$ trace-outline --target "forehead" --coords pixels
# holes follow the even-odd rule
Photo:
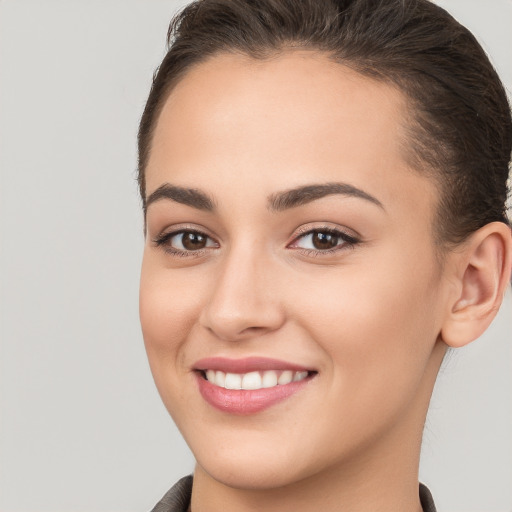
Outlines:
[[[346,181],[392,202],[403,192],[405,186],[418,187],[418,181],[426,181],[409,168],[402,154],[405,138],[404,125],[408,106],[405,96],[394,86],[365,77],[348,67],[332,61],[325,55],[314,51],[294,50],[266,60],[257,60],[237,54],[220,54],[192,68],[176,86],[165,103],[157,123],[146,173],[148,195],[166,180],[192,186],[201,180],[214,192],[224,190],[228,180],[233,190],[248,188],[271,194],[273,190],[316,181]],[[416,199],[409,196],[411,209]]]

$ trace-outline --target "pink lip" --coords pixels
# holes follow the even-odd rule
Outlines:
[[[253,357],[242,359],[232,359],[217,357],[213,358],[207,358],[197,361],[194,366],[197,381],[200,393],[207,403],[219,410],[226,413],[241,415],[245,415],[257,413],[266,409],[273,405],[278,403],[293,395],[306,386],[311,380],[313,376],[309,376],[303,380],[292,382],[288,384],[254,390],[238,390],[226,389],[215,385],[206,380],[201,370],[209,369],[232,373],[247,373],[253,371],[282,370],[301,371],[313,371],[303,366],[278,360],[259,357]]]
[[[309,383],[311,379],[310,376],[303,380],[289,383],[289,384],[255,390],[236,390],[226,389],[215,385],[206,380],[199,372],[196,377],[201,395],[210,405],[223,412],[232,414],[245,415],[256,413],[262,411],[275,404],[284,400],[297,392]]]
[[[302,371],[312,371],[312,369],[299,365],[280,360],[261,357],[251,357],[240,359],[232,359],[220,357],[203,358],[196,362],[193,366],[195,370],[206,370],[208,369],[222,371],[226,373],[247,373],[253,371],[281,370]]]

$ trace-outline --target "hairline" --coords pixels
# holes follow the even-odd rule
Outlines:
[[[163,110],[174,90],[185,77],[196,68],[220,56],[234,55],[242,57],[248,61],[266,62],[278,59],[284,55],[301,51],[325,56],[334,64],[343,66],[376,83],[383,83],[398,91],[403,99],[405,108],[402,109],[400,125],[402,136],[398,142],[400,154],[409,168],[430,180],[438,192],[431,222],[433,245],[440,264],[445,258],[446,254],[464,243],[465,239],[452,243],[442,234],[442,205],[447,185],[443,184],[441,168],[430,165],[412,146],[414,140],[420,138],[416,135],[428,136],[418,119],[418,101],[408,93],[405,83],[406,79],[384,68],[380,69],[376,66],[365,65],[361,59],[352,59],[339,56],[334,51],[299,41],[288,41],[275,48],[268,46],[252,52],[246,49],[240,49],[229,46],[221,47],[203,55],[198,55],[175,74],[166,84],[155,106],[147,136],[147,146],[145,160],[139,168],[139,178],[142,174],[143,181],[139,184],[144,212],[146,204],[146,172],[151,156],[154,136]]]

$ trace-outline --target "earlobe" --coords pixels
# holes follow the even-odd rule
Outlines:
[[[511,229],[502,222],[493,222],[476,231],[464,245],[463,249],[455,255],[458,263],[453,267],[457,269],[455,293],[450,302],[441,333],[441,337],[446,344],[452,347],[461,347],[478,338],[487,328],[494,318],[501,304],[507,286],[510,282],[512,259],[512,242]]]

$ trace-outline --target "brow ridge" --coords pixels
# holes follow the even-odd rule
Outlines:
[[[311,202],[329,195],[339,194],[341,195],[360,198],[370,202],[384,209],[383,205],[378,199],[364,191],[352,185],[346,183],[330,182],[332,183],[306,185],[269,195],[267,205],[269,210],[278,212],[297,207]]]
[[[280,212],[303,205],[327,196],[336,194],[363,199],[385,209],[378,199],[366,192],[352,185],[345,183],[331,182],[320,184],[309,184],[269,195],[267,199],[267,208],[273,212]],[[200,210],[212,212],[216,209],[215,201],[207,194],[199,189],[183,187],[164,183],[148,196],[144,208],[146,212],[149,205],[161,199],[169,199],[179,203],[187,205]]]
[[[215,211],[215,201],[205,193],[197,189],[178,186],[168,183],[164,183],[148,196],[144,206],[144,210],[147,211],[148,206],[153,203],[162,199],[169,199],[174,201],[200,210],[209,211]]]

